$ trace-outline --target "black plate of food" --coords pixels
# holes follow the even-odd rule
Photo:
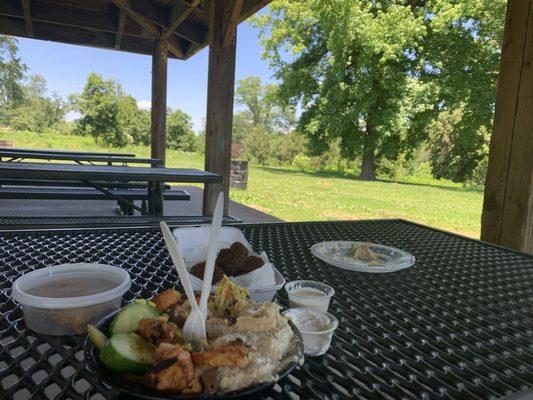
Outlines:
[[[245,356],[249,358],[247,365],[241,368],[230,368],[226,367],[214,368],[217,372],[218,385],[215,391],[206,389],[203,375],[198,375],[196,368],[204,368],[196,365],[196,359],[205,359],[210,350],[195,353],[191,349],[190,354],[194,361],[195,375],[203,390],[194,394],[189,394],[152,387],[147,387],[148,376],[159,372],[161,367],[168,367],[167,360],[157,362],[157,357],[148,372],[135,375],[131,373],[118,373],[111,370],[103,364],[100,358],[100,352],[88,335],[84,344],[84,351],[87,368],[104,382],[120,392],[132,397],[144,399],[200,400],[236,398],[253,394],[269,388],[285,377],[295,368],[303,362],[303,340],[301,334],[293,323],[287,319],[288,326],[281,327],[278,334],[271,332],[263,336],[252,330],[257,329],[256,321],[244,321],[235,323],[236,327],[250,327],[251,331],[244,331],[238,334],[242,336],[245,343],[255,343],[257,347],[252,346]],[[265,347],[270,354],[278,343],[288,343],[281,359],[277,360],[269,379],[264,380],[266,375],[256,377],[258,371],[263,371],[264,363],[260,349]],[[123,309],[106,317],[94,326],[99,330],[107,334],[112,331],[113,320]],[[279,306],[268,303],[253,303],[252,308],[259,313],[266,311],[272,318],[274,308],[279,314]],[[284,337],[283,341],[275,342],[279,337]],[[250,382],[244,388],[241,382]],[[254,369],[255,364],[260,367]],[[209,371],[214,371],[210,366]],[[254,342],[256,335],[258,339]]]

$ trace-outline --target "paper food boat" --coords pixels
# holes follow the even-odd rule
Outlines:
[[[248,250],[250,254],[262,258],[264,262],[263,266],[249,273],[234,277],[230,277],[231,280],[240,286],[247,288],[252,299],[259,302],[270,301],[274,298],[276,291],[282,288],[285,284],[285,280],[281,273],[271,264],[265,252],[258,254],[254,251],[240,229],[229,227],[222,227],[220,233],[220,238],[218,251],[222,248],[230,247],[232,243],[237,241],[242,243]],[[173,232],[188,271],[197,263],[205,261],[207,253],[211,225],[208,224],[195,227],[184,227],[175,229]],[[203,281],[189,273],[190,280],[194,290],[200,292]],[[217,285],[213,285],[211,291],[213,293]]]

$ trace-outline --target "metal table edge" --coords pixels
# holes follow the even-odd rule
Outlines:
[[[451,236],[456,237],[473,242],[530,258],[533,258],[533,254],[523,252],[463,235],[401,218],[378,218],[376,219],[352,220],[318,221],[307,221],[287,222],[283,221],[277,222],[222,222],[226,226],[268,225],[299,224],[328,224],[356,222],[361,223],[369,223],[383,221],[398,222],[416,226]],[[127,225],[93,225],[83,224],[61,225],[61,227],[42,227],[42,225],[32,225],[22,226],[15,228],[7,228],[0,226],[0,233],[35,232],[83,231],[92,230],[116,230],[139,229],[149,229],[158,225],[155,221],[153,224]],[[181,224],[170,222],[168,227],[191,226],[200,225],[200,223]]]
[[[155,221],[152,223],[143,223],[138,225],[134,224],[125,224],[117,223],[116,225],[102,224],[96,224],[90,225],[81,223],[63,224],[53,227],[44,227],[40,224],[16,225],[8,225],[8,228],[4,227],[0,224],[0,234],[7,233],[5,234],[28,233],[32,232],[45,233],[72,231],[82,231],[105,230],[152,229],[158,226],[159,221]],[[184,226],[198,226],[203,224],[199,222],[181,223],[171,222],[167,224],[172,228]],[[239,226],[243,224],[238,220],[227,222],[222,221],[224,226],[228,226],[232,225]],[[13,228],[9,228],[9,226],[14,226]],[[237,217],[229,216],[235,218]]]

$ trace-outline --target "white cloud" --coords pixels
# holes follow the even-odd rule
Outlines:
[[[151,101],[147,100],[140,100],[139,102],[138,100],[137,106],[141,109],[147,110],[151,109]]]

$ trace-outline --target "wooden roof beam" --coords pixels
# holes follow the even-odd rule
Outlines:
[[[123,11],[128,16],[132,19],[145,31],[152,37],[157,38],[161,37],[161,30],[152,20],[148,18],[144,15],[137,11],[132,8],[130,0],[113,0],[113,3]],[[184,53],[182,48],[178,41],[175,38],[171,37],[168,40],[168,48],[176,57],[180,58],[184,58]]]
[[[127,16],[125,12],[121,9],[120,8],[118,23],[117,33],[115,36],[115,49],[120,49],[121,42],[124,31]]]
[[[30,0],[21,0],[21,3],[23,11],[25,24],[26,33],[28,37],[32,38],[33,36],[33,27],[31,19],[30,4]]]
[[[34,39],[46,40],[77,45],[83,45],[101,48],[113,48],[115,40],[115,34],[101,31],[90,31],[75,27],[55,25],[37,21],[33,21]],[[123,36],[120,50],[134,53],[145,54],[152,54],[153,43],[152,39],[128,36]],[[0,16],[0,34],[5,34],[23,37],[27,37],[23,19]]]
[[[255,0],[245,0],[239,20],[240,23],[256,13],[270,3],[273,0],[262,0],[258,2]]]
[[[166,30],[170,30],[170,31],[192,43],[201,44],[205,43],[207,39],[207,30],[201,28],[196,25],[185,20],[176,25],[176,29],[170,29],[171,25],[174,21],[171,14],[170,19],[168,13],[165,9],[157,6],[152,2],[144,0],[129,0],[129,9],[134,13],[143,17],[145,21],[149,22],[160,30],[164,31],[163,35],[170,39],[172,37],[170,34],[166,35]],[[174,15],[176,19],[178,18],[180,9],[177,8]],[[125,0],[112,0],[115,4],[123,2]],[[128,16],[133,19],[133,18],[129,13]]]
[[[242,10],[244,2],[244,0],[235,0],[231,14],[226,29],[224,33],[223,48],[228,48],[232,41],[235,40],[237,27]]]
[[[59,6],[54,3],[48,4],[38,1],[31,2],[31,9],[32,25],[38,22],[42,22],[62,26],[74,27],[103,32],[117,33],[117,17],[106,14],[102,14],[91,10],[82,10],[66,6]],[[21,7],[14,7],[14,3],[0,0],[0,15],[24,19],[24,15]],[[128,35],[138,37],[142,37],[142,29],[133,21],[126,21],[123,35]]]
[[[130,0],[113,0],[113,3],[128,16],[133,20],[147,33],[152,37],[160,36],[160,29],[149,19],[132,8]]]
[[[201,2],[201,0],[192,0],[192,3],[184,2],[177,2],[171,9],[168,27],[163,36],[164,37],[168,37],[182,24]]]

